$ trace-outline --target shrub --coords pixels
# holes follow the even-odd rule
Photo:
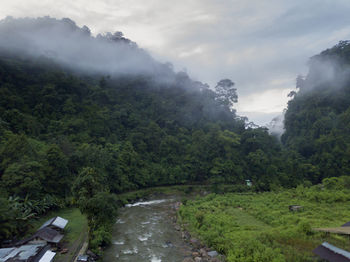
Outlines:
[[[93,252],[100,255],[102,252],[100,248],[101,246],[102,248],[108,246],[111,242],[112,235],[111,234],[111,230],[110,228],[106,228],[106,226],[101,226],[92,232],[90,242],[90,247]]]

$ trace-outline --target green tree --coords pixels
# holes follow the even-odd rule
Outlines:
[[[90,199],[99,192],[105,190],[105,179],[103,175],[102,175],[93,168],[89,167],[84,167],[74,182],[72,188],[72,192],[75,198],[78,202],[84,202],[89,200]]]
[[[61,150],[57,145],[53,145],[48,148],[46,155],[46,161],[43,168],[45,175],[45,189],[48,193],[52,194],[56,194],[62,197],[68,196],[70,192],[71,182],[70,176],[67,165],[69,164],[66,157]]]
[[[234,104],[238,102],[237,88],[234,88],[235,83],[233,82],[229,79],[224,79],[219,81],[215,87],[216,97],[217,100],[224,105],[229,106],[231,109]]]
[[[42,172],[42,166],[39,162],[35,161],[25,160],[25,159],[20,162],[13,163],[6,169],[2,177],[2,182],[10,195],[15,195],[24,198],[28,196],[35,199],[39,198],[43,191],[43,184],[44,176]]]
[[[108,224],[112,224],[116,216],[117,212],[118,204],[116,196],[107,192],[98,192],[92,197],[81,202],[80,205],[80,209],[87,217],[89,222],[89,226],[92,231],[96,229],[101,225]]]

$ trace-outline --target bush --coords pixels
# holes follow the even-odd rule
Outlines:
[[[91,233],[90,245],[89,245],[92,251],[97,254],[101,255],[102,253],[101,248],[108,246],[111,242],[112,235],[111,232],[111,228],[105,226],[101,226],[99,227]]]
[[[310,224],[311,223],[305,222],[307,221],[303,221],[299,223],[298,227],[298,231],[301,233],[306,234],[304,235],[309,235],[313,234],[312,228]]]
[[[257,262],[255,261],[264,262],[284,262],[285,260],[281,252],[278,248],[271,248],[264,245],[258,241],[254,240],[249,240],[251,241],[246,241],[236,244],[233,249],[229,253],[227,259],[230,262]]]
[[[202,211],[198,211],[195,216],[197,223],[197,228],[198,228],[202,227],[205,215],[206,214]]]

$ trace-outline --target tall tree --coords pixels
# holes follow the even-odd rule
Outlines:
[[[228,106],[232,109],[233,104],[238,102],[237,88],[234,88],[235,83],[233,82],[229,79],[224,79],[219,81],[215,87],[216,96],[216,100],[223,104],[223,105]]]

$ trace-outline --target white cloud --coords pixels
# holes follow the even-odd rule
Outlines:
[[[197,47],[196,47],[192,50],[187,51],[183,51],[179,53],[178,57],[182,58],[189,57],[194,56],[192,55],[202,54],[204,50],[203,49],[203,48],[199,46]]]
[[[255,93],[250,95],[241,97],[237,108],[238,112],[250,112],[271,113],[275,113],[282,112],[286,105],[289,99],[287,96],[292,89],[293,88],[287,89],[270,89],[259,93]]]

